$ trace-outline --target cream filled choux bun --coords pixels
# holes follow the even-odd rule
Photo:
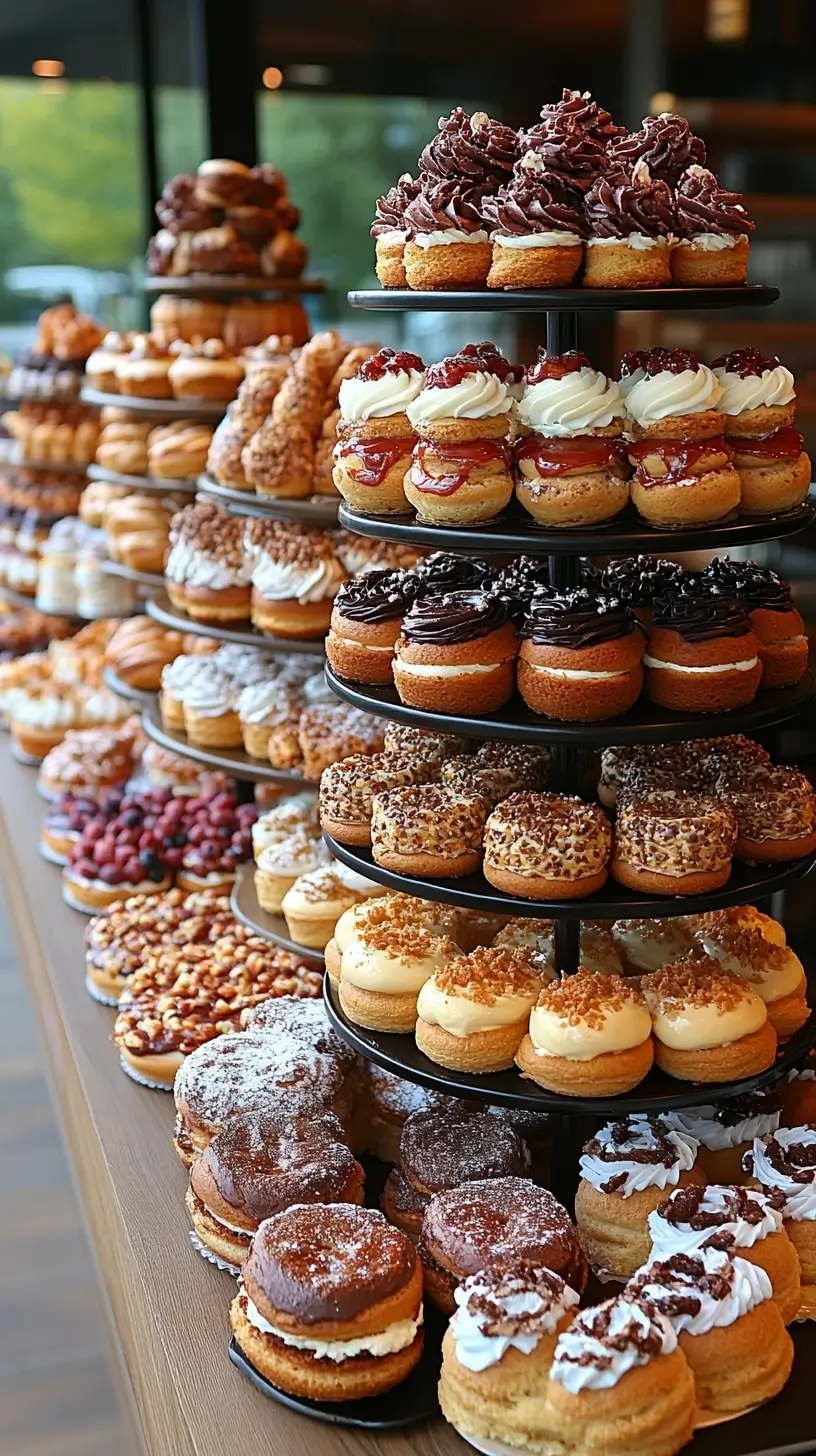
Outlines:
[[[669,1110],[664,1115],[669,1126],[694,1138],[699,1144],[698,1162],[706,1175],[702,1180],[725,1184],[744,1184],[748,1179],[742,1168],[743,1155],[752,1148],[754,1138],[767,1139],[780,1125],[779,1102],[775,1087],[757,1089],[740,1097],[730,1097],[720,1105],[704,1104],[680,1110]]]
[[[673,1190],[648,1216],[648,1226],[653,1258],[659,1260],[676,1253],[696,1255],[710,1248],[722,1248],[764,1269],[771,1281],[774,1300],[786,1325],[796,1318],[801,1302],[801,1280],[798,1256],[783,1226],[782,1212],[773,1199],[763,1191],[741,1187],[697,1184]]]
[[[390,892],[377,897],[379,904],[377,919],[383,914],[396,929],[406,926],[415,926],[435,936],[448,937],[458,943],[458,917],[453,908],[396,892]],[[326,965],[333,983],[339,982],[342,955],[351,941],[356,938],[358,928],[364,926],[373,908],[373,903],[365,902],[343,912],[336,923],[333,937],[326,946]]]
[[[584,1249],[593,1267],[605,1274],[627,1279],[649,1256],[651,1245],[648,1223],[649,1216],[665,1197],[667,1189],[705,1180],[695,1161],[699,1144],[689,1134],[672,1129],[664,1119],[637,1115],[604,1125],[585,1146],[579,1163],[581,1178],[575,1200],[576,1220]]]
[[[790,947],[772,944],[759,930],[723,931],[718,932],[709,926],[700,931],[698,938],[701,948],[727,971],[744,981],[756,990],[766,1004],[769,1021],[780,1038],[790,1036],[804,1024],[809,1014],[806,996],[807,984],[802,962]]]
[[[456,1311],[445,1334],[439,1396],[443,1415],[463,1436],[508,1442],[522,1450],[543,1450],[548,1439],[540,1393],[545,1387],[559,1334],[570,1327],[580,1296],[553,1271],[521,1263],[472,1275],[455,1290]]]
[[[730,906],[724,909],[685,916],[667,923],[671,925],[682,925],[698,942],[703,933],[717,936],[746,931],[757,931],[774,946],[785,946],[787,942],[785,928],[780,922],[751,905]]]
[[[422,986],[417,1001],[416,1043],[433,1062],[452,1069],[484,1073],[498,1071],[511,1067],[528,1027],[530,1013],[541,989],[542,980],[524,951],[484,947],[444,963]]]
[[[548,1090],[571,1096],[611,1096],[636,1086],[649,1073],[653,1060],[650,1015],[636,985],[620,976],[593,974],[582,968],[575,974],[561,977],[543,988],[530,1015],[529,1031],[516,1054],[516,1063],[523,1074]]]
[[[668,1074],[687,1081],[726,1082],[757,1074],[773,1065],[778,1038],[769,1021],[766,1004],[750,985],[705,962],[689,958],[642,977],[641,987],[652,1018],[657,1065]]]
[[[355,928],[354,935],[342,953],[340,968],[339,997],[342,1008],[352,1021],[369,1029],[390,1032],[413,1032],[417,1018],[417,996],[427,980],[459,954],[459,949],[450,937],[434,935],[415,924],[394,922],[389,907],[380,900],[373,903],[369,913]]]
[[[636,1452],[656,1456],[673,1456],[691,1439],[698,1413],[694,1377],[669,1319],[633,1295],[624,1294],[580,1312],[567,1331],[560,1335],[544,1396],[543,1421],[558,1443],[553,1449],[577,1456],[631,1456]]]
[[[755,1139],[752,1150],[744,1156],[744,1167],[751,1180],[751,1186],[758,1187],[770,1195],[781,1196],[783,1225],[799,1256],[802,1287],[800,1318],[816,1318],[816,1128],[808,1125],[791,1128],[779,1128],[768,1140]]]
[[[694,941],[682,918],[616,920],[611,927],[611,939],[627,973],[638,975],[661,968],[678,960],[689,954],[693,947]]]
[[[652,1261],[632,1279],[626,1289],[670,1320],[693,1374],[700,1413],[741,1412],[778,1395],[788,1379],[793,1361],[793,1345],[777,1305],[773,1301],[771,1280],[763,1268],[724,1250],[709,1248],[695,1254],[673,1253]]]
[[[357,904],[380,896],[385,892],[383,888],[336,861],[299,877],[283,897],[282,910],[291,939],[304,947],[322,951],[333,932],[340,915]]]

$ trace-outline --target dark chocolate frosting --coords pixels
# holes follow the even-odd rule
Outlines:
[[[645,161],[653,177],[675,186],[685,170],[691,165],[703,166],[706,159],[706,147],[702,139],[691,132],[688,121],[682,116],[667,112],[644,118],[641,130],[611,140],[608,150],[610,165],[630,170],[639,159]]]
[[[195,196],[196,178],[190,174],[181,173],[168,180],[155,206],[156,215],[161,226],[175,236],[187,231],[195,231],[207,229],[216,225],[220,214],[208,205],[200,203]]]
[[[739,562],[726,558],[713,560],[702,574],[701,579],[714,593],[738,598],[749,612],[758,608],[785,612],[794,610],[790,584],[769,569],[760,568],[755,562]]]
[[[490,580],[493,574],[488,562],[439,551],[419,561],[412,571],[412,575],[421,580],[424,593],[435,593],[480,587]]]
[[[668,560],[642,555],[622,558],[609,562],[601,574],[602,589],[632,606],[649,606],[657,594],[683,582],[686,574],[681,566]]]
[[[438,134],[422,150],[420,161],[423,176],[433,181],[451,179],[462,182],[495,184],[507,180],[519,155],[518,135],[514,130],[490,118],[486,113],[477,111],[471,116],[460,107],[455,107],[448,118],[440,117]]]
[[[561,594],[551,589],[539,589],[528,604],[523,629],[523,636],[537,645],[580,649],[595,646],[627,636],[637,628],[631,612],[619,599],[579,588]]]
[[[447,646],[484,637],[504,626],[509,620],[508,608],[499,598],[478,589],[428,594],[413,604],[403,621],[402,635],[408,643]]]
[[[399,178],[396,184],[389,189],[385,196],[377,199],[375,217],[371,225],[370,232],[375,238],[384,233],[396,230],[401,232],[404,228],[404,214],[406,206],[419,195],[421,184],[419,180],[413,180],[407,172]]]
[[[581,92],[564,88],[560,102],[542,104],[540,115],[544,123],[559,122],[579,126],[591,136],[605,146],[616,137],[625,134],[627,128],[613,124],[612,115],[593,99],[590,92]]]
[[[474,185],[456,178],[437,181],[427,179],[417,197],[407,204],[403,215],[404,225],[410,233],[432,232],[437,230],[456,229],[469,233],[474,232],[484,227],[482,208],[483,201],[489,189],[489,184]]]
[[[498,194],[485,199],[483,211],[492,231],[501,236],[518,236],[547,231],[566,231],[585,236],[587,231],[586,221],[578,204],[577,193],[569,194],[546,169],[536,152],[528,152],[515,169],[513,179],[507,186],[500,188]]]
[[[728,191],[720,186],[714,174],[703,167],[693,166],[684,173],[677,187],[675,202],[678,234],[685,237],[703,233],[738,234],[752,231],[755,225],[745,212],[742,194]]]
[[[745,607],[735,599],[713,594],[702,587],[700,581],[693,582],[689,579],[678,589],[673,589],[658,595],[653,604],[653,626],[678,632],[686,641],[694,643],[718,638],[744,636],[752,630]]]
[[[673,232],[675,225],[674,205],[671,191],[664,181],[645,177],[642,172],[632,172],[617,168],[598,177],[585,198],[585,207],[592,234],[605,238],[624,238],[635,232],[650,236],[666,236]]]
[[[420,589],[420,584],[411,572],[384,569],[366,572],[354,578],[343,585],[335,598],[335,609],[351,620],[366,623],[375,623],[400,618],[415,600]]]
[[[349,1202],[348,1194],[362,1184],[362,1171],[345,1143],[342,1126],[332,1114],[311,1117],[301,1114],[283,1114],[279,1109],[250,1111],[229,1119],[202,1153],[193,1176],[193,1188],[207,1205],[205,1186],[210,1182],[228,1205],[258,1223],[295,1204]]]
[[[581,127],[560,119],[553,119],[518,134],[523,155],[531,151],[539,157],[544,181],[556,189],[573,195],[587,192],[607,164],[606,153],[603,144]]]

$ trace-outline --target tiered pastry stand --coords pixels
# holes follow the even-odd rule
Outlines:
[[[286,920],[282,915],[275,915],[263,910],[259,905],[254,883],[254,866],[248,864],[238,867],[230,900],[232,911],[236,918],[249,928],[263,935],[272,943],[318,965],[324,964],[325,957],[322,951],[303,946],[289,936]],[[315,790],[318,785],[311,785]]]
[[[231,514],[254,517],[265,517],[302,523],[321,528],[337,526],[339,497],[317,495],[301,499],[276,498],[269,496],[260,496],[250,489],[245,491],[221,485],[205,474],[198,477],[197,494],[200,499],[211,499],[222,505]]]
[[[92,463],[87,470],[88,479],[126,487],[130,492],[145,493],[157,493],[161,495],[179,494],[194,495],[196,488],[196,477],[173,478],[150,475],[136,475],[115,471]]]

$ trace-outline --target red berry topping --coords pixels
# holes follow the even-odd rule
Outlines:
[[[406,351],[398,351],[387,347],[380,350],[362,363],[356,371],[356,378],[368,382],[382,379],[388,372],[393,374],[412,371],[423,372],[425,367],[421,358],[416,354]]]
[[[526,377],[528,383],[535,384],[548,379],[560,379],[571,373],[591,366],[588,356],[576,350],[571,350],[559,355],[548,355],[545,349],[539,349],[539,360],[527,370]]]
[[[751,345],[724,354],[715,359],[712,367],[721,367],[728,373],[737,375],[743,378],[753,376],[760,377],[764,372],[772,370],[780,364],[778,357],[772,356],[764,356],[761,350]]]

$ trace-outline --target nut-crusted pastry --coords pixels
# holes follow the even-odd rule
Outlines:
[[[699,894],[718,888],[728,880],[737,837],[737,818],[728,806],[711,796],[659,790],[629,798],[619,807],[610,870],[614,878],[626,886],[659,894]]]
[[[329,536],[320,531],[269,520],[253,520],[247,528],[247,545],[252,558],[252,621],[262,631],[287,638],[305,639],[324,636],[329,626],[333,600],[345,576]]]
[[[370,755],[353,755],[330,765],[322,774],[320,784],[320,818],[322,828],[341,843],[366,846],[371,843],[371,820],[373,800],[376,795],[415,784],[427,783],[437,777],[436,767],[430,760],[413,758],[407,755],[382,753]]]
[[[336,761],[354,754],[374,754],[382,751],[384,742],[383,722],[367,713],[340,703],[319,704],[304,709],[300,716],[297,733],[303,764],[303,777],[312,782],[319,781],[324,770]]]
[[[816,1205],[816,1130],[811,1126],[779,1129],[768,1139],[755,1138],[752,1149],[744,1157],[744,1169],[751,1179],[751,1185],[764,1190],[781,1208],[784,1227],[799,1257],[802,1289],[799,1317],[813,1318],[816,1313],[816,1221],[813,1216]]]
[[[524,950],[491,947],[477,949],[439,968],[421,988],[417,1003],[416,1041],[418,1046],[432,1061],[455,1070],[488,1073],[511,1067],[528,1027],[530,1013],[541,989],[541,977]]]
[[[816,796],[810,782],[803,773],[792,768],[764,768],[752,776],[750,783],[742,786],[735,782],[723,789],[723,796],[735,814],[739,827],[734,853],[740,860],[767,862],[783,861],[812,853],[816,846]]]
[[[438,734],[407,724],[390,722],[385,725],[384,738],[384,746],[387,751],[405,752],[424,757],[431,757],[440,764],[447,757],[470,753],[473,748],[472,741],[452,735]]]
[[[484,876],[499,889],[531,899],[580,898],[600,888],[606,882],[613,832],[599,807],[582,802],[579,798],[551,793],[517,793],[502,801],[490,814],[484,831]]]
[[[484,800],[488,812],[500,802],[515,793],[543,788],[546,778],[546,765],[531,760],[523,750],[512,744],[502,744],[505,754],[500,762],[487,762],[477,754],[466,754],[447,757],[439,766],[439,779],[445,786],[459,793],[477,796]]]
[[[485,815],[484,801],[477,797],[459,794],[440,785],[425,785],[393,790],[377,796],[373,801],[371,827],[372,854],[376,863],[395,872],[453,878],[471,873],[479,867]]]
[[[748,984],[708,963],[691,958],[644,976],[641,985],[651,1016],[657,1066],[671,1075],[687,1081],[728,1082],[751,1076],[773,1065],[778,1039],[769,1021],[765,1002]]]
[[[342,952],[339,987],[340,1002],[347,1016],[356,1023],[374,1030],[399,1033],[413,1031],[417,1017],[417,996],[424,983],[435,970],[450,961],[458,952],[458,947],[447,936],[441,936],[410,922],[392,920],[387,898],[371,902],[364,917],[359,918],[353,935]]]
[[[133,774],[136,763],[134,733],[124,725],[119,728],[100,727],[69,731],[60,743],[50,750],[41,763],[38,776],[38,786],[46,797],[55,797],[67,792],[83,796],[96,796],[118,784],[124,784]]]
[[[584,1147],[580,1162],[581,1179],[576,1195],[575,1214],[582,1245],[593,1268],[626,1279],[648,1260],[651,1248],[650,1215],[664,1201],[666,1190],[706,1180],[701,1170],[696,1167],[697,1142],[692,1136],[671,1127],[667,1120],[637,1115],[604,1125]]]
[[[249,438],[241,453],[241,464],[246,481],[259,495],[283,499],[302,499],[311,495],[313,488],[314,464],[314,443],[312,427],[296,419],[281,422],[269,417]]]
[[[612,1096],[638,1085],[650,1070],[654,1058],[650,1015],[637,986],[625,977],[589,972],[582,967],[575,974],[563,976],[544,986],[531,1012],[528,1034],[523,1038],[515,1059],[522,1074],[549,1090],[569,1096]]]

